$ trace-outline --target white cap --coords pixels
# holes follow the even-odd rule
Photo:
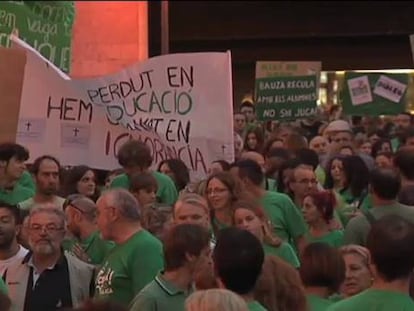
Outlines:
[[[337,120],[330,122],[325,131],[329,133],[330,132],[344,132],[344,131],[348,132],[352,132],[351,128],[348,122],[343,120]]]

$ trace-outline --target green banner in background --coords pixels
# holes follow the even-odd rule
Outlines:
[[[405,111],[406,103],[406,91],[408,86],[409,78],[408,74],[370,73],[346,72],[344,78],[344,87],[341,96],[341,100],[343,108],[343,112],[348,115],[369,115],[373,116],[384,115],[392,115]]]
[[[257,78],[255,83],[256,105],[256,112],[259,120],[292,120],[309,117],[315,115],[317,110],[317,106],[316,102],[318,98],[317,87],[317,75],[307,75],[305,76],[286,76],[263,78]]]
[[[9,35],[17,28],[19,37],[32,46],[64,72],[68,73],[70,69],[71,41],[73,21],[74,21],[75,10],[73,1],[0,1],[0,46],[9,47],[10,45]]]

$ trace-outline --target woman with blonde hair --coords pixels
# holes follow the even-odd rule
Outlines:
[[[233,222],[236,227],[249,231],[257,237],[262,243],[265,255],[273,255],[281,258],[292,265],[293,267],[298,268],[300,264],[295,252],[289,243],[283,241],[272,233],[270,226],[270,221],[267,217],[262,207],[254,200],[248,197],[241,199],[233,203]]]
[[[368,249],[362,246],[356,245],[347,245],[340,248],[340,252],[345,262],[345,279],[341,287],[341,293],[344,297],[348,297],[353,296],[367,289],[372,286],[373,280],[373,276],[369,267],[371,262],[371,257],[370,253]]]
[[[248,311],[247,305],[241,297],[234,293],[228,290],[224,289],[207,289],[209,290],[198,291],[189,296],[186,300],[185,307],[185,311]]]
[[[307,311],[307,303],[304,289],[298,272],[290,265],[278,257],[270,255],[265,257],[261,274],[256,284],[254,291],[254,298],[269,311]]]

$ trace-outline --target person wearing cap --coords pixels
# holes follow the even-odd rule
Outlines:
[[[64,203],[63,207],[67,221],[67,229],[75,238],[63,242],[63,247],[77,257],[85,262],[96,265],[100,265],[110,251],[115,245],[113,242],[102,239],[96,224],[96,204],[90,199],[82,195],[77,194],[68,196],[68,197]]]
[[[352,129],[350,125],[347,121],[343,120],[336,120],[331,122],[330,122],[325,130],[329,138],[330,142],[330,150],[329,154],[324,161],[322,166],[326,169],[327,165],[333,156],[338,153],[341,148],[345,146],[353,145],[353,134]],[[363,159],[369,170],[373,169],[375,165],[374,160],[368,155],[367,155],[361,153],[357,155]]]

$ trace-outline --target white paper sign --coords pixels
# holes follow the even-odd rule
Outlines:
[[[44,143],[46,123],[46,119],[35,119],[19,119],[17,133],[17,138],[20,142],[25,143]]]
[[[383,97],[395,103],[399,103],[404,94],[407,87],[407,85],[400,82],[394,79],[392,79],[382,74],[375,85],[374,94]]]
[[[178,54],[156,57],[129,67],[115,74],[93,79],[71,80],[26,44],[17,38],[12,36],[13,45],[27,50],[27,56],[19,119],[22,125],[21,133],[26,120],[41,120],[43,125],[37,139],[28,140],[19,134],[16,141],[28,147],[30,151],[30,162],[40,155],[49,154],[57,156],[64,165],[74,165],[85,164],[98,169],[113,169],[119,167],[116,157],[118,148],[130,138],[138,139],[146,143],[151,149],[154,169],[163,159],[178,158],[184,161],[189,168],[193,179],[205,177],[209,165],[213,160],[223,159],[230,162],[234,160],[232,112],[232,85],[230,53],[202,53]]]
[[[353,105],[359,105],[368,103],[373,101],[368,77],[367,75],[347,80],[350,96]]]

